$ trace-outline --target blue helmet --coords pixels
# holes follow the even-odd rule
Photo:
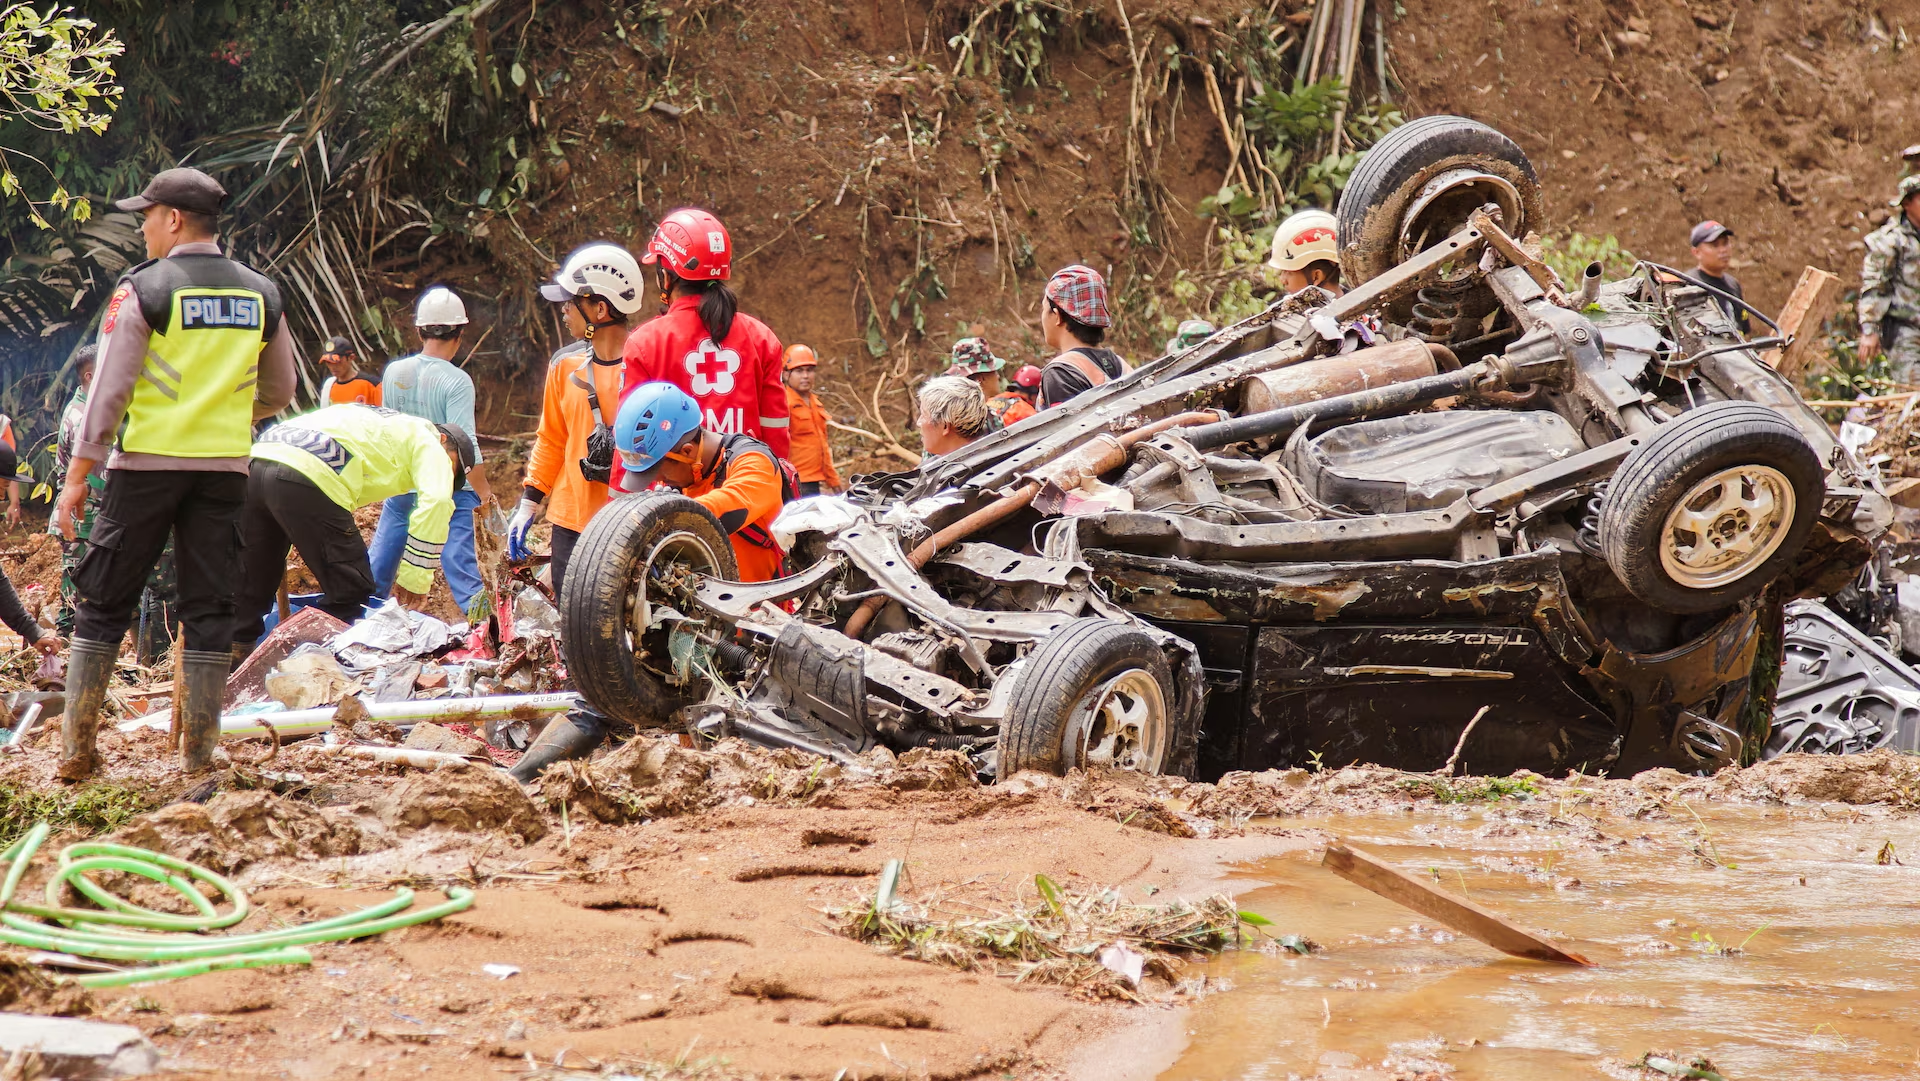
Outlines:
[[[658,381],[642,384],[627,395],[618,412],[614,427],[615,440],[625,469],[630,473],[641,474],[656,468],[664,457],[700,430],[702,421],[700,408],[693,398],[673,383]]]

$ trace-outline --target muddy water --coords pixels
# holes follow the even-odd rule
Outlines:
[[[1558,940],[1596,963],[1584,970],[1511,959],[1322,871],[1317,850],[1240,868],[1266,885],[1242,896],[1243,905],[1324,947],[1311,957],[1249,953],[1224,957],[1206,970],[1232,985],[1193,1010],[1188,1049],[1160,1081],[1378,1077],[1426,1062],[1463,1079],[1638,1077],[1624,1066],[1650,1050],[1705,1055],[1732,1081],[1920,1077],[1920,821],[1841,810],[1694,807],[1702,819],[1648,820],[1539,805],[1384,815],[1310,822]],[[1886,842],[1910,867],[1875,862]]]

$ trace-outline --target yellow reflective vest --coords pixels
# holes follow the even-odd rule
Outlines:
[[[408,536],[395,584],[413,593],[427,593],[449,532],[453,506],[454,467],[433,422],[393,410],[345,403],[296,417],[269,429],[252,447],[253,458],[279,462],[296,470],[336,503],[350,511],[412,490],[418,493],[408,524]]]
[[[151,332],[147,356],[130,401],[119,445],[123,451],[189,458],[234,458],[246,456],[252,440],[253,408],[261,354],[280,322],[281,300],[276,286],[240,262],[211,254],[178,256],[146,263],[128,274]]]

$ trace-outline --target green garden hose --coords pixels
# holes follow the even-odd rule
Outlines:
[[[0,855],[8,867],[0,886],[0,943],[103,960],[155,962],[151,966],[77,977],[76,982],[87,987],[109,987],[186,977],[214,970],[311,963],[311,954],[298,946],[365,937],[442,918],[471,907],[473,891],[449,886],[444,903],[410,912],[414,891],[400,888],[394,897],[359,911],[307,924],[249,934],[207,934],[242,923],[253,910],[247,895],[227,879],[190,862],[140,848],[101,842],[84,842],[66,846],[47,885],[45,906],[13,900],[29,863],[51,831],[43,821]],[[118,871],[143,877],[170,888],[196,910],[192,916],[149,909],[117,897],[89,877],[95,871]],[[99,908],[71,908],[59,903],[67,886]],[[222,903],[211,901],[193,884],[197,879],[220,893]]]

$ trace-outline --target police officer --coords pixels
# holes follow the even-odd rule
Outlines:
[[[1892,203],[1893,217],[1866,237],[1858,310],[1861,328],[1857,355],[1865,362],[1886,349],[1895,381],[1910,384],[1920,382],[1920,174],[1902,178]]]
[[[87,478],[104,463],[108,477],[86,555],[75,572],[76,624],[69,658],[60,778],[81,781],[98,767],[94,736],[107,683],[143,585],[171,534],[175,538],[180,600],[177,617],[186,625],[180,700],[182,765],[190,772],[210,766],[217,743],[233,613],[233,569],[239,561],[237,518],[245,497],[253,423],[288,406],[296,385],[293,353],[279,289],[256,270],[220,254],[216,219],[227,193],[213,178],[192,168],[159,172],[140,195],[116,202],[116,208],[140,213],[148,260],[127,271],[111,296],[102,320],[97,370],[52,523],[70,540],[87,497]]]

